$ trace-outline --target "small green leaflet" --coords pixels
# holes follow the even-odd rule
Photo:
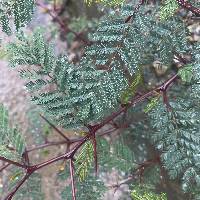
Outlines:
[[[90,167],[94,159],[93,154],[94,150],[93,145],[91,141],[87,141],[84,145],[79,154],[76,158],[75,165],[75,167],[78,166],[76,170],[76,174],[78,175],[79,179],[79,181],[84,181],[88,174],[89,170]]]
[[[141,187],[143,186],[137,186],[135,187],[134,185],[134,189],[131,192],[131,196],[133,200],[167,200],[167,198],[166,194],[162,193],[161,194],[157,194],[153,192],[148,188],[145,188],[145,186]]]
[[[3,106],[4,105],[0,105],[0,133],[1,131],[0,138],[0,156],[5,157],[3,158],[9,159],[15,161],[19,161],[24,151],[25,147],[25,143],[24,139],[19,132],[17,128],[9,125],[9,121],[8,112]]]
[[[5,159],[11,160],[15,162],[19,162],[21,161],[21,157],[16,151],[12,150],[11,150],[5,145],[0,145],[0,157],[7,158]]]
[[[136,77],[128,88],[124,91],[123,92],[121,95],[121,100],[122,104],[127,104],[131,98],[132,97],[133,97],[136,91],[138,85],[141,83],[142,77],[140,73],[139,72],[136,76]]]
[[[146,113],[147,113],[153,109],[158,103],[160,98],[160,95],[159,95],[155,97],[151,99],[151,100],[144,109],[143,111]]]
[[[160,18],[162,21],[166,20],[172,16],[173,16],[175,12],[179,7],[179,6],[176,0],[165,0],[165,4],[162,8],[161,6],[160,14]]]
[[[181,78],[183,82],[188,83],[190,83],[192,79],[193,75],[192,65],[190,65],[192,64],[188,65],[183,68],[179,69],[178,74]]]

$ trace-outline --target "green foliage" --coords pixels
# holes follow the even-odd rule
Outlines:
[[[52,132],[50,128],[44,120],[41,120],[40,112],[41,114],[42,112],[42,110],[34,105],[28,110],[27,114],[29,126],[30,126],[28,130],[28,134],[30,134],[34,141],[33,141],[36,145],[43,144],[44,140],[44,138],[48,138],[49,134]]]
[[[23,27],[29,22],[30,22],[33,12],[34,6],[34,0],[1,0],[0,3],[0,21],[2,29],[5,33],[10,34],[11,34],[10,22],[9,21],[10,17],[13,17],[16,30],[18,30],[22,27]]]
[[[140,66],[151,63],[156,60],[159,60],[162,64],[167,66],[171,64],[174,56],[174,51],[180,53],[187,52],[189,46],[186,39],[186,29],[183,23],[179,20],[161,22],[157,20],[156,15],[152,14],[147,17],[143,14],[146,10],[144,9],[135,15],[133,20],[128,23],[123,23],[127,16],[135,14],[134,13],[131,5],[127,5],[121,8],[120,12],[113,12],[108,19],[102,22],[99,26],[96,33],[90,38],[96,43],[86,50],[86,54],[92,57],[99,69],[112,69],[113,66],[121,67],[126,76],[127,71],[134,78],[135,73],[137,73]]]
[[[144,109],[144,112],[147,113],[149,112],[159,103],[160,95],[159,95],[155,97],[150,100],[150,101]]]
[[[94,19],[92,19],[88,20],[86,16],[82,16],[78,18],[74,18],[69,21],[71,21],[69,25],[69,28],[74,31],[78,33],[92,32],[96,30],[98,24],[98,20]],[[68,33],[67,36],[68,41],[67,39],[67,41],[71,43],[76,37],[73,33]]]
[[[113,168],[114,168],[120,171],[127,172],[134,168],[135,166],[135,158],[134,154],[130,149],[130,148],[126,146],[124,142],[123,137],[120,137],[114,142],[110,144],[104,139],[99,139],[98,142],[98,153],[99,151],[98,157],[100,166],[102,166],[102,170],[109,170]]]
[[[14,197],[14,200],[25,200],[29,199],[34,200],[44,200],[44,193],[42,191],[41,178],[40,174],[36,173],[35,173],[31,175],[31,176],[23,186],[16,194]],[[17,182],[16,180],[15,183]]]
[[[84,0],[85,3],[89,5],[91,5],[93,3],[99,3],[110,6],[115,6],[120,5],[126,0]]]
[[[126,104],[135,94],[141,81],[143,66],[158,61],[164,65],[171,66],[175,53],[186,54],[192,50],[187,41],[187,34],[185,26],[181,20],[177,18],[173,20],[163,20],[172,15],[177,8],[175,2],[170,0],[161,10],[161,22],[157,17],[157,13],[151,12],[145,8],[141,8],[136,14],[133,9],[133,5],[125,5],[118,10],[110,13],[109,17],[101,22],[97,30],[90,38],[94,44],[86,49],[85,56],[77,65],[69,62],[67,57],[63,55],[56,56],[53,49],[53,45],[47,43],[44,36],[44,31],[36,29],[30,37],[19,33],[16,42],[10,44],[8,49],[11,67],[20,67],[20,75],[27,80],[26,87],[30,92],[34,103],[41,106],[50,119],[63,128],[79,128],[87,124],[94,124],[118,109],[122,103]],[[105,171],[114,168],[120,171],[127,172],[134,171],[138,166],[135,161],[143,161],[149,156],[146,147],[152,146],[147,141],[151,138],[157,149],[151,148],[151,151],[159,151],[161,155],[161,163],[167,170],[171,178],[181,178],[184,191],[192,190],[194,185],[200,187],[199,160],[200,150],[199,127],[200,71],[200,63],[199,46],[196,45],[192,59],[192,64],[186,66],[178,72],[183,81],[189,84],[183,84],[186,94],[179,93],[169,101],[171,108],[167,108],[159,100],[159,96],[151,99],[143,111],[149,114],[153,130],[148,126],[146,118],[139,124],[135,125],[137,110],[132,108],[127,115],[119,116],[122,121],[129,117],[130,127],[135,140],[132,145],[137,146],[137,157],[125,142],[126,137],[120,135],[118,139],[110,144],[104,139],[98,139],[98,159],[101,171]],[[102,182],[95,180],[89,173],[93,160],[93,147],[91,142],[86,142],[76,158],[75,165],[78,192],[77,199],[99,199],[105,188]],[[21,138],[16,131],[6,133],[3,127],[4,132],[0,152],[3,156],[10,158],[12,152],[5,150],[7,144],[12,144],[16,149],[18,154],[22,154],[24,146],[20,144]],[[150,191],[141,193],[136,190],[131,193],[133,199],[149,199],[166,200],[165,195],[157,195]],[[63,199],[71,197],[71,187],[66,187],[61,195]],[[17,29],[22,26],[21,15],[14,18]],[[3,125],[7,122],[7,113],[3,115],[0,121]],[[9,26],[5,23],[3,28],[9,32]],[[124,23],[128,16],[132,16],[129,22]],[[160,171],[155,168],[155,175]],[[9,140],[4,135],[9,135]],[[19,9],[24,8],[21,4]]]
[[[200,66],[200,43],[198,43],[195,48],[193,52],[194,61],[193,68],[193,81],[194,81],[191,87],[192,93],[191,93],[195,99],[200,99],[200,83],[199,85],[200,78],[199,74]]]
[[[122,94],[126,89],[128,85],[128,79],[131,78],[133,83],[138,82],[134,78],[138,72],[139,66],[154,59],[155,55],[164,63],[172,63],[173,51],[184,52],[187,50],[187,46],[184,28],[180,22],[176,23],[166,22],[166,24],[159,23],[155,25],[153,21],[153,16],[145,17],[142,12],[136,15],[134,21],[130,23],[124,23],[124,17],[133,14],[132,5],[122,7],[120,16],[116,13],[112,14],[108,20],[101,23],[97,31],[92,37],[95,44],[86,49],[86,58],[82,59],[79,66],[69,63],[65,56],[56,57],[53,53],[52,47],[46,43],[41,31],[36,30],[32,37],[28,38],[22,35],[18,37],[19,41],[10,45],[9,51],[12,58],[10,62],[12,66],[23,65],[27,65],[27,68],[23,68],[20,73],[22,77],[30,79],[26,86],[32,93],[32,100],[37,104],[42,106],[48,115],[65,128],[82,126],[82,125],[91,121],[98,121],[107,115],[108,111],[112,112],[119,103]],[[47,88],[52,85],[57,88],[53,91],[43,92],[43,88]],[[128,72],[131,77],[126,77]],[[146,54],[150,55],[147,60]],[[165,44],[160,42],[165,41]]]
[[[171,178],[177,178],[177,177],[182,179],[182,188],[186,191],[191,191],[195,188],[198,188],[200,182],[198,158],[200,150],[199,147],[199,111],[200,113],[199,106],[199,83],[200,79],[199,75],[200,59],[199,53],[197,53],[200,45],[197,45],[194,50],[194,61],[191,65],[186,65],[179,73],[179,74],[184,82],[188,82],[190,83],[185,91],[184,95],[180,93],[176,98],[176,102],[170,101],[171,111],[167,110],[162,104],[159,104],[150,114],[152,121],[152,125],[156,130],[152,137],[152,138],[160,152],[162,152],[161,156],[163,164],[167,170]]]
[[[0,130],[1,134],[0,139],[0,156],[4,157],[5,158],[10,159],[14,161],[19,161],[24,151],[25,147],[25,142],[23,138],[19,132],[16,127],[12,126],[9,125],[8,111],[2,106],[4,105],[0,105]]]
[[[195,103],[181,99],[177,99],[176,102],[171,102],[172,110],[171,112],[168,112],[166,108],[159,104],[150,114],[153,120],[153,126],[158,131],[153,135],[153,139],[156,143],[157,148],[162,152],[161,156],[162,158],[163,164],[168,171],[171,178],[175,178],[181,176],[183,181],[183,187],[185,190],[189,189],[191,180],[193,184],[195,181],[198,186],[199,184],[199,177],[198,173],[199,169],[197,162],[200,149],[199,148],[199,118],[198,120],[199,112]]]
[[[94,177],[94,175],[90,175],[86,180],[82,182],[78,182],[76,183],[77,193],[77,199],[80,200],[88,200],[101,199],[102,195],[105,193],[106,189],[106,188],[103,183],[103,182]],[[72,199],[71,188],[71,186],[67,186],[63,191],[61,195],[61,196],[63,200],[68,199]]]
[[[103,182],[98,178],[94,176],[95,175],[90,173],[86,179],[82,181],[78,181],[79,179],[79,178],[76,174],[75,176],[77,192],[77,199],[82,200],[88,199],[90,200],[97,199],[101,199],[102,195],[105,193],[106,189],[106,188]],[[71,187],[72,186],[68,185],[64,187],[62,193],[61,191],[61,196],[63,200],[68,199],[72,199]],[[66,167],[63,171],[58,174],[59,180],[64,181],[62,180],[67,180],[70,176],[69,171],[69,167]]]
[[[127,104],[135,94],[137,87],[140,83],[142,80],[141,74],[139,73],[138,73],[135,78],[134,80],[126,90],[122,92],[124,93],[121,94],[121,100],[122,104]]]
[[[85,143],[82,148],[78,155],[77,155],[75,163],[75,167],[77,164],[76,173],[79,177],[79,181],[84,181],[86,178],[88,174],[89,169],[91,166],[94,159],[94,154],[93,143],[92,145],[91,141],[89,141]]]
[[[36,172],[37,173],[32,174],[29,178],[17,192],[13,198],[13,200],[44,200],[44,194],[42,191],[42,178],[40,174]],[[0,190],[0,194],[2,198],[8,193],[7,189],[10,190],[12,190],[19,182],[23,177],[25,172],[25,171],[20,168],[15,167],[17,166],[13,166],[6,171],[7,175],[3,181],[4,188],[3,186],[2,191],[3,189],[2,193]]]
[[[81,200],[89,199],[93,200],[94,199],[99,199],[105,193],[106,189],[103,182],[98,178],[95,177],[91,169],[92,167],[90,162],[93,162],[93,147],[90,141],[83,148],[76,159],[75,164],[76,175],[75,175],[77,191],[77,198]],[[104,139],[97,138],[98,145],[97,146],[98,157],[99,173],[104,172],[113,168],[125,172],[127,172],[135,166],[135,161],[133,153],[128,147],[124,144],[123,137],[119,138],[114,142],[110,144]],[[62,193],[62,199],[71,199],[71,186],[67,186]],[[59,172],[59,177],[61,180],[65,180],[70,177],[69,170],[68,166],[66,169],[60,173]],[[89,155],[87,158],[86,154]],[[85,158],[87,160],[82,160]],[[86,179],[86,175],[88,176]],[[79,159],[81,162],[80,164]],[[77,172],[82,172],[80,173]]]
[[[4,145],[1,145],[0,148],[0,156],[9,160],[11,160],[17,162],[21,162],[21,158],[19,154],[18,153],[14,151],[9,149],[8,146]]]
[[[177,1],[175,0],[165,0],[165,4],[162,8],[161,6],[160,15],[160,19],[162,20],[166,20],[172,16],[173,16],[176,11],[179,7],[179,5]]]
[[[189,65],[185,66],[186,67],[180,69],[178,72],[178,73],[181,78],[183,82],[190,83],[192,79],[193,75],[193,66],[192,65]]]
[[[144,187],[139,187],[133,188],[135,189],[131,191],[131,196],[133,200],[167,200],[166,194],[162,193],[163,194],[158,194],[154,193],[148,189],[147,189],[143,186]]]
[[[28,68],[20,71],[20,75],[30,80],[25,86],[31,91],[33,96],[32,100],[37,104],[43,106],[48,114],[53,117],[64,127],[68,127],[79,126],[88,121],[102,118],[105,115],[104,110],[113,109],[117,102],[117,98],[120,92],[126,83],[120,70],[115,69],[110,73],[103,71],[96,70],[91,62],[83,59],[78,67],[68,62],[67,57],[63,56],[55,57],[52,52],[52,48],[46,44],[40,30],[36,31],[31,39],[28,39],[22,35],[18,37],[20,39],[20,43],[10,45],[9,49],[12,59],[10,60],[11,66],[22,65],[28,65]],[[54,91],[45,92],[39,91],[43,88],[54,84],[58,87]],[[36,95],[32,92],[38,93]]]

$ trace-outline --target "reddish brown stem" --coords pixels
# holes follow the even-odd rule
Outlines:
[[[134,9],[135,12],[139,12],[138,11],[140,8],[145,2],[145,0],[140,0],[140,1],[136,6]],[[125,21],[125,23],[127,23],[133,18],[135,13],[134,12],[134,14],[127,17]]]
[[[146,169],[152,165],[156,165],[156,164],[160,163],[160,157],[158,156],[153,159],[147,160],[140,164],[138,164],[139,166],[133,171],[136,173],[134,173],[129,176],[124,180],[121,181],[117,184],[111,186],[109,187],[116,188],[115,193],[116,191],[121,185],[126,184],[131,181],[137,178],[136,177],[136,176],[140,176],[139,177],[141,181],[141,177]]]
[[[67,26],[65,24],[59,16],[53,11],[47,8],[46,6],[39,2],[36,2],[36,5],[44,9],[53,19],[54,20],[58,23],[61,29],[64,33],[68,33],[70,32],[76,36],[76,38],[80,39],[81,41],[87,45],[91,45],[91,42],[86,40],[87,39],[85,39],[78,33],[77,33]]]
[[[178,4],[182,7],[186,9],[199,16],[200,16],[200,9],[195,7],[187,1],[185,0],[177,0]]]
[[[4,165],[0,168],[0,173],[5,169],[11,165],[12,164],[8,163]]]
[[[94,134],[93,136],[92,134],[92,139],[94,152],[94,156],[95,170],[96,175],[97,177],[98,169],[98,165],[97,150],[97,145],[96,138],[96,134]]]
[[[28,166],[22,164],[18,162],[7,159],[1,156],[0,155],[0,160],[4,161],[10,164],[12,164],[19,167],[26,169]]]
[[[72,194],[73,200],[76,200],[76,191],[74,179],[74,166],[73,161],[74,160],[70,159],[70,174],[71,180]]]
[[[76,144],[74,148],[70,151],[64,154],[51,159],[42,163],[33,166],[29,166],[23,165],[19,163],[0,157],[0,160],[2,160],[11,164],[27,169],[28,175],[25,176],[20,183],[8,196],[8,197],[13,196],[24,182],[29,178],[30,174],[31,174],[40,169],[60,160],[67,159],[73,160],[75,154],[81,146],[93,136],[96,132],[107,124],[108,124],[112,121],[122,113],[127,111],[127,109],[131,107],[137,105],[135,104],[140,103],[143,101],[147,98],[154,95],[156,90],[156,92],[162,92],[166,91],[171,84],[175,81],[178,76],[179,75],[175,74],[165,82],[161,85],[150,91],[134,99],[125,106],[120,108],[118,111],[113,113],[105,119],[99,124],[93,125],[94,126],[89,125],[87,126],[89,130],[89,132],[86,136],[82,138],[78,144]],[[7,200],[9,199],[4,199]]]
[[[53,7],[54,11],[57,11],[56,0],[54,0],[53,3]]]
[[[7,195],[4,199],[5,200],[12,200],[12,198],[13,198],[15,194],[18,190],[25,182],[30,176],[32,173],[26,173],[26,174],[23,178],[23,180],[22,178],[20,182],[19,180],[19,182],[15,188],[14,188],[12,192],[11,190],[11,193]]]
[[[30,165],[29,156],[26,148],[23,154],[24,160],[24,161],[26,165]]]
[[[70,144],[70,139],[66,136],[65,135],[65,134],[60,131],[57,127],[50,122],[50,121],[40,114],[40,115],[52,128],[61,136]]]

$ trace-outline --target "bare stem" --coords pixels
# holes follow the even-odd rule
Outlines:
[[[40,115],[52,128],[61,136],[70,144],[70,139],[66,136],[65,135],[65,134],[60,131],[57,127],[50,122],[50,121],[40,114]]]
[[[200,9],[195,7],[187,1],[185,0],[177,0],[178,4],[182,7],[185,8],[185,9],[190,11],[198,16],[200,16]]]
[[[70,159],[70,174],[71,180],[72,194],[73,200],[76,200],[76,190],[74,180],[74,166],[73,161],[74,160]]]
[[[5,169],[11,165],[10,163],[6,163],[8,164],[4,164],[0,169],[0,173]]]
[[[55,11],[48,8],[46,6],[39,2],[36,2],[36,5],[44,9],[52,18],[54,20],[58,23],[61,29],[64,33],[68,33],[71,32],[73,34],[84,43],[87,45],[91,45],[91,42],[86,40],[87,39],[85,39],[78,33],[72,30],[72,29],[65,25],[65,24],[62,20],[55,12]]]
[[[32,173],[26,173],[24,177],[23,176],[23,180],[22,178],[20,182],[19,180],[19,182],[15,188],[3,199],[5,200],[12,200],[12,198],[13,198],[15,194],[18,190],[25,182],[30,176]]]

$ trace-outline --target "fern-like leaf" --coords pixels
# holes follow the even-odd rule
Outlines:
[[[94,159],[94,152],[93,143],[92,145],[91,141],[89,141],[85,143],[82,148],[78,155],[77,155],[75,163],[76,171],[77,176],[79,177],[79,181],[84,181],[86,178],[88,174],[90,168]]]
[[[98,152],[100,152],[98,156],[100,166],[102,166],[102,170],[107,170],[105,169],[111,170],[109,169],[115,168],[118,170],[122,171],[127,172],[135,167],[135,158],[134,154],[125,144],[122,137],[120,137],[114,142],[110,145],[106,140],[102,139],[98,141]]]
[[[199,180],[197,175],[199,171],[199,166],[195,164],[197,162],[200,151],[199,144],[200,146],[199,133],[199,121],[198,117],[199,115],[199,111],[197,111],[195,103],[177,99],[175,103],[171,101],[172,111],[168,112],[164,106],[160,104],[150,113],[150,115],[154,121],[152,121],[154,126],[158,131],[153,135],[153,139],[156,143],[157,147],[162,153],[161,155],[163,163],[169,174],[171,178],[182,176],[184,190],[189,189],[190,185],[189,183],[192,181],[196,182],[197,186],[199,184]]]
[[[133,200],[167,200],[167,198],[166,194],[162,193],[161,194],[157,194],[153,192],[149,189],[148,188],[147,186],[146,189],[144,185],[143,187],[138,186],[137,187],[133,187],[135,188],[131,191],[131,196]]]
[[[165,4],[162,8],[161,6],[160,15],[160,19],[162,20],[166,20],[172,16],[173,16],[175,12],[179,7],[179,5],[177,1],[175,0],[165,0],[165,1],[164,5]]]
[[[25,142],[23,138],[19,132],[16,127],[13,126],[13,127],[9,125],[8,111],[1,105],[0,106],[0,130],[1,134],[0,141],[0,156],[4,157],[5,158],[10,159],[14,161],[19,161],[20,157],[23,153],[25,149]]]
[[[10,34],[11,34],[10,21],[10,17],[12,17],[14,18],[14,22],[16,29],[17,30],[21,29],[20,28],[25,26],[31,20],[33,12],[34,6],[34,0],[17,0],[19,1],[11,0],[1,0],[0,3],[0,20],[2,27],[2,29],[5,33]]]

